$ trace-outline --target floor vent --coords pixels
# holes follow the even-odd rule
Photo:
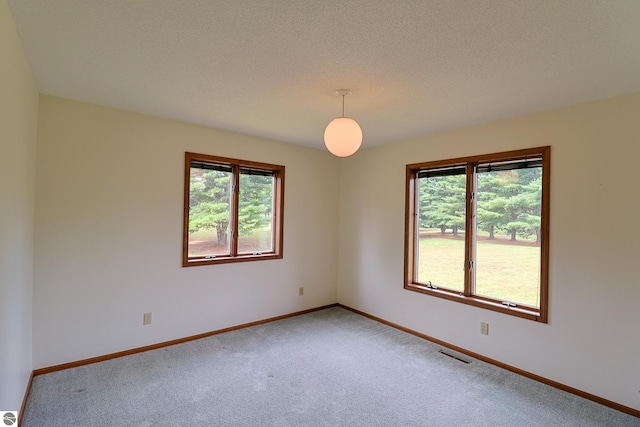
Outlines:
[[[470,364],[472,362],[469,360],[467,360],[460,357],[451,353],[449,353],[443,350],[439,350],[439,354],[440,353],[447,356],[462,362],[466,364]]]

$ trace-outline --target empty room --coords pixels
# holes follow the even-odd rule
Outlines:
[[[636,269],[640,252],[640,194],[636,172],[640,149],[640,4],[637,0],[497,1],[196,1],[0,0],[0,343],[0,413],[5,426],[298,425],[640,426],[640,283]]]

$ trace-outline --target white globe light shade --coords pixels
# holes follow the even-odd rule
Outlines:
[[[340,157],[346,157],[355,153],[361,145],[363,136],[361,128],[355,120],[347,117],[340,117],[332,120],[327,126],[324,133],[324,140],[326,148],[334,155]]]

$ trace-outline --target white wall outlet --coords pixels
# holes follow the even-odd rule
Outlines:
[[[304,287],[299,287],[299,296],[303,296],[304,294]]]
[[[148,325],[152,323],[152,313],[150,312],[143,314],[143,325]]]
[[[490,334],[489,333],[489,324],[485,322],[481,322],[481,326],[480,330],[481,334],[486,335]]]

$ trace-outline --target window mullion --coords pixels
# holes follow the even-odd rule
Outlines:
[[[411,180],[411,186],[412,198],[410,202],[412,205],[412,214],[410,227],[413,231],[412,244],[412,251],[410,259],[412,266],[412,273],[411,282],[417,282],[419,265],[415,260],[418,255],[419,257],[419,235],[420,225],[419,216],[420,212],[419,207],[419,202],[420,198],[419,189],[418,173],[414,173]]]
[[[284,194],[284,170],[279,170],[274,177],[274,188],[273,211],[273,249],[274,251],[282,245],[283,233],[283,225],[276,219],[282,217],[284,205],[283,206]]]
[[[405,208],[408,213],[405,223],[405,274],[404,281],[405,285],[416,283],[417,273],[417,263],[415,259],[418,253],[417,249],[418,241],[418,222],[416,218],[418,214],[418,191],[417,178],[418,172],[407,169],[406,192]]]
[[[238,165],[234,165],[233,168],[232,187],[231,196],[231,236],[230,248],[231,256],[236,257],[238,256],[238,223],[239,201],[240,168]]]
[[[472,296],[475,292],[475,221],[476,213],[475,211],[477,192],[474,166],[468,162],[466,172],[466,205],[465,228],[465,273],[464,296]]]

